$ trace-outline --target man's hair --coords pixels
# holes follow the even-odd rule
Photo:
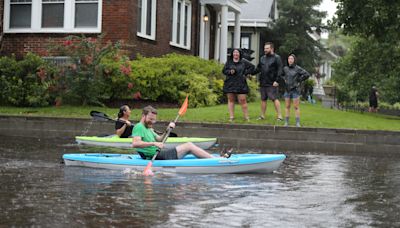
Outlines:
[[[149,105],[145,107],[144,107],[142,111],[142,115],[146,115],[150,113],[157,114],[157,110],[150,105]]]
[[[264,46],[269,45],[270,45],[271,48],[274,48],[274,44],[271,42],[266,42],[264,45]]]

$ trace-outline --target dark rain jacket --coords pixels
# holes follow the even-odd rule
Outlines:
[[[282,62],[280,56],[276,54],[271,54],[267,55],[264,55],[261,57],[256,69],[251,73],[254,74],[260,73],[259,77],[259,81],[260,87],[263,87],[272,86],[274,82],[278,82],[279,84],[280,77],[282,73]]]
[[[302,82],[306,80],[310,77],[310,74],[305,70],[299,66],[295,64],[293,64],[289,66],[285,66],[283,69],[283,73],[282,78],[285,84],[285,91],[288,92],[293,90],[297,90],[299,93],[301,81]]]
[[[240,58],[238,62],[234,62],[232,58],[233,58],[232,52],[230,57],[224,66],[223,70],[223,74],[227,76],[224,82],[223,88],[223,92],[226,93],[245,94],[249,93],[249,88],[247,83],[246,76],[254,71],[255,66],[248,61],[242,58]],[[235,72],[233,75],[230,71],[234,68]],[[242,56],[242,54],[239,55]]]

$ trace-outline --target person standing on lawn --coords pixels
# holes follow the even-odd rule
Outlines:
[[[272,42],[267,42],[264,46],[264,55],[260,59],[259,63],[256,68],[251,74],[256,74],[260,73],[259,80],[260,91],[261,97],[261,113],[258,119],[259,120],[265,119],[265,115],[267,107],[267,98],[274,102],[275,111],[276,111],[277,120],[282,121],[282,116],[280,107],[279,94],[279,83],[280,77],[282,73],[282,62],[280,56],[274,53],[274,46]]]
[[[369,112],[376,112],[378,111],[377,107],[378,109],[378,91],[376,87],[374,85],[371,89],[369,97]]]
[[[247,75],[254,71],[254,65],[247,61],[242,58],[242,53],[240,49],[234,48],[231,53],[230,57],[223,67],[223,72],[226,77],[223,87],[223,91],[227,96],[228,102],[229,120],[231,123],[234,119],[234,110],[236,97],[242,108],[244,119],[249,122],[248,108],[246,99],[249,92],[249,88],[247,82]]]
[[[288,65],[283,68],[283,75],[282,77],[285,83],[285,91],[284,95],[285,101],[285,120],[284,127],[289,125],[290,108],[291,104],[290,102],[292,99],[295,112],[296,123],[296,127],[300,127],[300,106],[299,108],[300,100],[300,87],[301,83],[309,78],[310,74],[305,70],[296,64],[296,57],[293,53],[288,56]]]

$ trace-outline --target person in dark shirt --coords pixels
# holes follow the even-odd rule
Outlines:
[[[296,126],[300,128],[300,106],[299,108],[300,100],[300,84],[309,78],[310,74],[305,70],[296,64],[296,55],[292,54],[288,56],[288,66],[283,67],[283,74],[282,76],[285,83],[285,91],[284,95],[285,101],[285,122],[284,126],[289,126],[290,105],[291,107],[290,100],[293,100],[293,105],[295,110]]]
[[[282,62],[280,56],[274,53],[274,46],[272,42],[267,42],[264,46],[264,55],[260,59],[259,63],[256,69],[251,73],[256,74],[260,73],[259,77],[259,81],[261,98],[261,113],[258,119],[259,120],[265,119],[265,115],[267,107],[267,98],[274,102],[275,111],[276,111],[277,120],[281,121],[282,119],[279,97],[279,83],[280,77],[282,73]]]
[[[374,85],[371,89],[369,97],[369,112],[377,112],[378,104],[378,91],[376,87]]]
[[[115,124],[116,135],[117,135],[121,138],[125,138],[132,137],[133,124],[129,121],[131,111],[128,105],[125,105],[121,106],[118,114],[118,118]]]
[[[245,120],[249,121],[248,107],[246,97],[249,92],[249,88],[247,82],[247,75],[254,71],[254,65],[247,61],[242,58],[242,54],[240,49],[236,48],[232,50],[230,57],[224,66],[223,72],[226,76],[223,87],[223,93],[227,94],[228,104],[228,109],[231,123],[234,119],[234,109],[236,97],[241,106]]]

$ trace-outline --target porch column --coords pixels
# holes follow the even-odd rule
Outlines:
[[[227,59],[227,45],[228,39],[227,41],[228,35],[228,6],[226,5],[222,5],[221,8],[221,33],[220,52],[220,63],[225,63]]]
[[[235,19],[234,36],[234,48],[240,48],[241,29],[240,22],[240,16],[241,16],[240,12],[235,12]]]
[[[204,53],[205,45],[205,25],[204,18],[205,8],[204,4],[201,4],[200,13],[200,36],[199,53],[199,57],[204,59],[205,57]]]
[[[214,53],[214,60],[220,60],[220,28],[221,30],[220,21],[220,12],[218,12],[217,15],[217,17],[215,25],[215,36]]]

